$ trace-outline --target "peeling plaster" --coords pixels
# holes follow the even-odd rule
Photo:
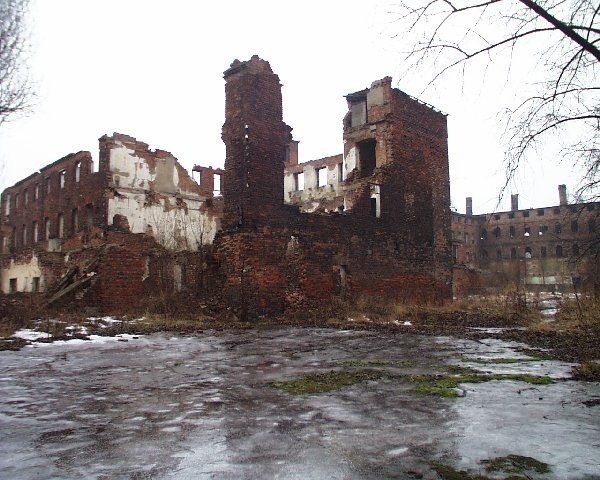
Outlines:
[[[6,294],[10,293],[10,279],[17,278],[17,291],[22,292],[33,292],[33,278],[35,277],[40,278],[39,291],[44,291],[42,270],[39,265],[38,258],[34,253],[28,262],[17,262],[13,259],[10,260],[10,265],[7,267],[0,270],[2,292]]]

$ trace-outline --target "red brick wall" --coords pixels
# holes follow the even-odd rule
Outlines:
[[[67,156],[43,168],[38,172],[8,188],[2,193],[2,207],[0,218],[3,224],[11,226],[7,233],[12,237],[8,242],[13,252],[17,252],[35,245],[45,246],[47,242],[45,236],[45,220],[49,219],[50,225],[49,238],[59,238],[59,214],[62,214],[63,222],[62,238],[66,238],[82,230],[89,225],[104,226],[105,213],[103,206],[103,190],[100,176],[92,171],[92,160],[89,152],[79,152]],[[34,243],[34,221],[38,226],[38,242]],[[5,206],[10,197],[10,208],[7,215]],[[77,165],[79,165],[79,181],[75,180]],[[76,226],[73,221],[74,211],[78,212]],[[23,225],[26,225],[26,238],[23,237]],[[34,198],[37,185],[38,197]],[[48,182],[51,189],[48,193]]]

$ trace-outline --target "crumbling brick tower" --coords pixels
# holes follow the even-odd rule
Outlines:
[[[226,118],[222,132],[222,137],[226,147],[224,183],[224,211],[223,226],[224,230],[235,229],[253,229],[280,214],[283,203],[283,162],[286,146],[289,142],[291,129],[282,120],[282,103],[281,86],[278,76],[273,73],[269,64],[255,55],[249,61],[243,62],[235,60],[224,74],[226,82]]]
[[[217,237],[215,241],[224,270],[225,280],[223,295],[226,301],[242,319],[251,318],[266,312],[278,312],[284,309],[285,276],[281,270],[282,250],[278,234],[271,234],[274,224],[285,222],[285,207],[283,201],[283,177],[285,150],[290,138],[291,129],[282,120],[282,102],[281,87],[278,76],[273,73],[269,63],[254,55],[248,62],[234,61],[224,75],[226,82],[226,117],[221,136],[226,146],[226,154],[223,184],[224,210],[222,224],[223,230]]]
[[[344,151],[349,178],[359,193],[361,184],[366,185],[370,194],[372,214],[384,220],[423,256],[432,260],[432,265],[421,267],[423,271],[430,270],[435,279],[436,295],[439,301],[451,299],[450,199],[446,115],[391,86],[391,77],[386,77],[373,83],[370,88],[347,95],[349,111],[344,120]],[[350,202],[350,208],[361,209],[360,203]]]

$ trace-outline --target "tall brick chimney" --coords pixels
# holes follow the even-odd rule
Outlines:
[[[286,148],[291,139],[291,128],[282,121],[282,101],[281,86],[278,76],[274,74],[268,62],[255,55],[249,61],[241,62],[236,59],[224,73],[226,98],[225,111],[225,122],[222,129],[222,138],[226,146],[226,154],[223,184],[224,210],[223,229],[237,229],[254,228],[276,218],[283,208],[283,183]]]
[[[518,201],[518,194],[511,194],[511,211],[515,211],[519,210]]]
[[[559,205],[562,206],[567,205],[568,203],[567,197],[566,186],[565,184],[560,184],[562,185],[558,185],[559,197]]]
[[[295,140],[290,140],[290,141],[286,149],[286,166],[294,166],[298,164],[298,147],[299,141]]]
[[[466,197],[466,215],[471,215],[473,214],[472,205],[472,197]]]

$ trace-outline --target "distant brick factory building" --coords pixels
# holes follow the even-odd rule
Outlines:
[[[457,295],[472,293],[499,293],[509,288],[516,288],[534,292],[572,292],[581,289],[598,291],[600,287],[600,273],[598,253],[599,239],[600,204],[595,202],[568,204],[565,184],[558,186],[558,205],[538,208],[519,209],[518,194],[511,195],[511,211],[473,215],[471,197],[466,198],[466,214],[452,212],[452,242],[454,269],[454,290]]]

